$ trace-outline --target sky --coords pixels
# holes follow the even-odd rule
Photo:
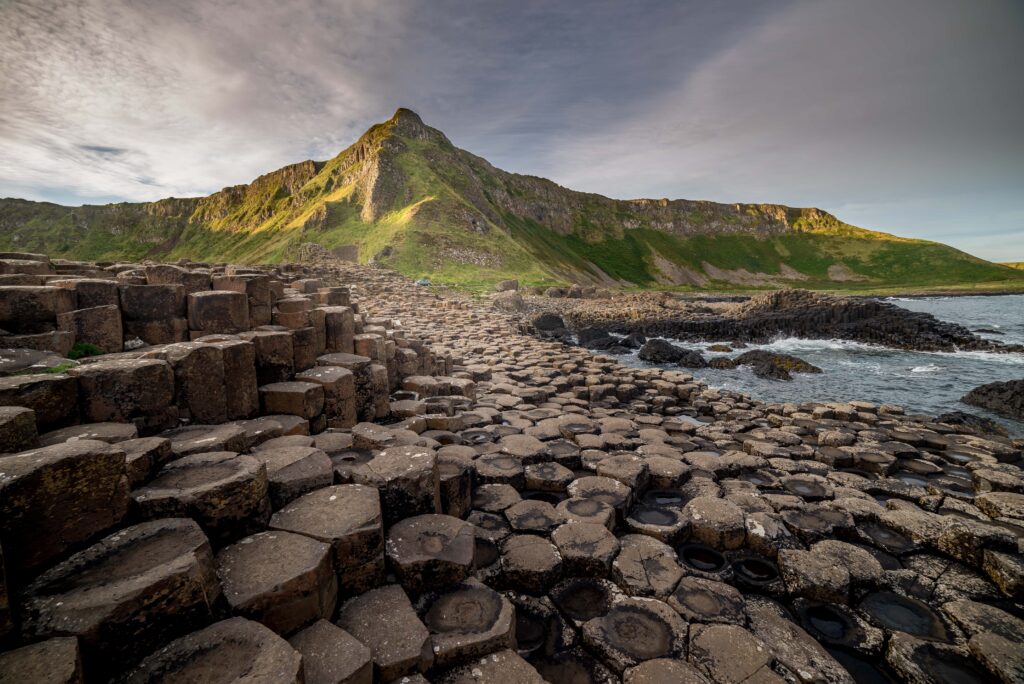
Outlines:
[[[859,226],[945,242],[986,259],[1024,260],[1024,3],[1019,0],[598,0],[587,2],[456,0],[0,0],[0,195],[80,205],[207,194],[299,160],[330,158],[400,106],[413,109],[457,144],[508,170],[548,177],[567,187],[620,198],[662,197],[817,206]]]

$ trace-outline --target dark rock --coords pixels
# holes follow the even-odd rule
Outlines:
[[[110,674],[126,667],[153,649],[180,635],[209,621],[221,590],[215,573],[212,553],[206,537],[193,520],[168,518],[137,525],[114,534],[49,570],[25,590],[23,601],[23,632],[30,637],[75,635],[79,638],[87,671],[95,678],[100,673]]]
[[[1024,379],[1001,382],[996,382],[983,385],[973,389],[960,400],[965,403],[988,409],[1000,414],[1024,421]]]
[[[751,365],[756,376],[764,378],[782,380],[792,380],[791,373],[822,373],[821,369],[792,355],[769,352],[762,350],[753,350],[744,353],[734,359],[736,365]]]
[[[173,681],[182,684],[202,684],[213,681],[232,682],[265,682],[269,684],[304,684],[302,656],[283,639],[259,623],[237,617],[222,621],[174,641],[148,657],[124,679],[125,684],[154,684]]]

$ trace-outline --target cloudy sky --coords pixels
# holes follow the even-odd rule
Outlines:
[[[990,260],[1024,260],[1024,4],[1018,0],[692,0],[583,2],[454,0],[0,0],[0,195],[76,204],[206,194],[303,158],[328,159],[399,106],[412,108],[456,143],[509,170],[547,176],[568,187],[619,197],[677,197],[819,206],[856,225],[947,242]]]

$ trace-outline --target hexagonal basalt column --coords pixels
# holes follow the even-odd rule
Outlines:
[[[392,526],[388,533],[386,546],[388,558],[399,580],[406,589],[412,593],[441,589],[456,584],[465,578],[472,568],[475,544],[474,529],[472,525],[460,519],[445,515],[427,514],[404,519]]]
[[[270,505],[266,467],[251,456],[241,456],[232,452],[215,452],[191,455],[173,461],[163,468],[153,481],[131,493],[135,508],[141,518],[148,519],[177,516],[194,518],[210,536],[215,545],[219,545],[263,529],[270,515]]]
[[[23,598],[23,633],[32,637],[73,634],[79,637],[87,670],[93,678],[102,673],[111,674],[167,641],[212,619],[212,608],[221,592],[214,568],[212,552],[206,537],[194,521],[180,518],[167,518],[130,527],[106,538],[46,572],[25,590]]]

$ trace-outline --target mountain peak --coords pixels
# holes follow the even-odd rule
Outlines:
[[[411,109],[399,107],[390,120],[396,123],[406,123],[421,126],[425,125],[419,115]]]

